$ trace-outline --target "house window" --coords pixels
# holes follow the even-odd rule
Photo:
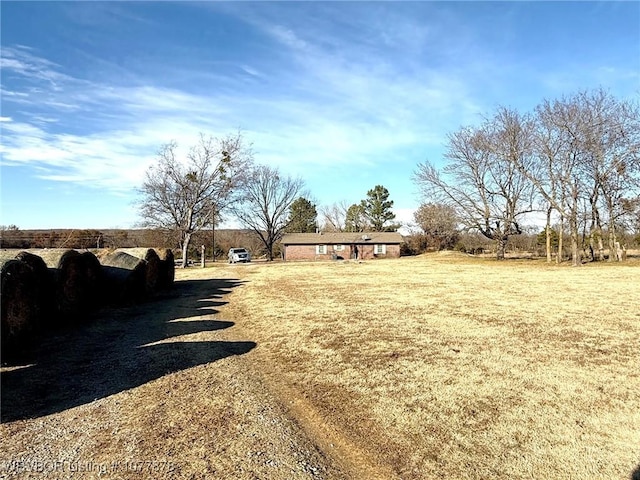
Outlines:
[[[374,245],[374,254],[379,255],[385,255],[386,253],[386,245],[384,244],[378,244]]]
[[[327,246],[325,245],[316,245],[316,254],[321,255],[326,254],[327,252]]]
[[[344,245],[334,245],[334,251],[343,251],[344,249]]]

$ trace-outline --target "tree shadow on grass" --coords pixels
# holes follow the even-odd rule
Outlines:
[[[88,324],[51,335],[32,351],[29,365],[5,371],[1,374],[0,423],[43,416],[62,411],[139,386],[170,373],[213,362],[230,356],[246,354],[256,346],[255,342],[195,341],[177,338],[182,336],[225,329],[234,326],[233,322],[214,320],[209,317],[218,312],[217,307],[224,305],[223,296],[242,283],[236,280],[195,280],[175,283],[173,290],[161,298],[136,306],[101,311]]]

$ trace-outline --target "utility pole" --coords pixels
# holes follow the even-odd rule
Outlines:
[[[212,226],[212,254],[214,264],[216,262],[215,249],[215,209],[212,202],[211,206]]]

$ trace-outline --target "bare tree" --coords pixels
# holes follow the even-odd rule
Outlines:
[[[534,190],[531,183],[516,166],[531,164],[531,121],[529,117],[505,108],[499,108],[493,118],[489,118],[478,128],[463,128],[449,135],[445,166],[440,171],[427,162],[418,165],[414,180],[426,201],[449,206],[455,210],[461,224],[471,230],[479,231],[487,238],[495,241],[497,259],[504,259],[506,246],[509,236],[521,234],[520,218],[533,210]]]
[[[414,220],[421,229],[425,236],[428,246],[434,247],[439,250],[453,248],[459,237],[459,231],[457,216],[455,209],[450,206],[442,204],[424,203],[414,212]]]
[[[252,151],[244,142],[242,137],[239,133],[218,139],[201,135],[198,143],[191,148],[184,160],[178,157],[178,147],[175,141],[163,146],[159,152],[157,162],[147,171],[145,181],[139,190],[141,197],[139,203],[142,220],[142,226],[162,229],[179,233],[182,252],[182,267],[186,267],[190,240],[193,234],[212,223],[212,208],[218,213],[234,201],[234,192],[242,183],[246,173],[253,161]]]
[[[301,178],[283,177],[276,168],[261,165],[254,168],[241,189],[242,200],[230,208],[237,218],[248,228],[254,231],[264,244],[269,261],[273,260],[273,252],[274,246],[282,237],[289,223],[289,211],[291,206],[298,197],[304,196],[302,191],[304,184]]]
[[[582,221],[585,233],[589,222],[589,242],[592,260],[597,247],[599,259],[604,258],[602,204],[607,215],[610,247],[610,251],[615,250],[615,221],[622,214],[623,196],[631,184],[631,174],[637,164],[638,150],[632,144],[637,144],[637,120],[633,122],[633,114],[625,115],[626,107],[601,90],[592,93],[583,92],[554,101],[545,101],[536,108],[536,168],[520,166],[521,171],[532,181],[549,206],[559,214],[561,231],[567,220],[571,242],[572,263],[575,267],[582,263],[579,230]],[[560,239],[559,256],[562,251],[562,234]]]
[[[549,242],[551,213],[554,209],[559,215],[559,233],[558,262],[561,261],[564,224],[568,222],[571,243],[572,261],[575,266],[581,265],[581,250],[579,246],[579,230],[581,218],[581,206],[586,190],[584,171],[584,136],[586,121],[585,112],[576,101],[572,98],[552,101],[545,101],[536,108],[536,128],[534,152],[534,162],[523,163],[517,158],[512,159],[519,171],[529,179],[548,205],[547,216],[547,246]]]
[[[23,248],[26,244],[26,238],[20,230],[18,226],[12,224],[7,226],[3,225],[0,226],[0,248]]]
[[[559,216],[558,246],[556,260],[557,264],[562,261],[564,223],[567,216],[567,209],[563,207],[568,196],[566,188],[570,183],[571,178],[576,167],[570,160],[565,151],[566,138],[553,121],[553,107],[550,102],[546,102],[536,108],[534,132],[534,165],[524,165],[515,160],[517,168],[532,181],[546,204],[546,241],[547,261],[551,261],[551,241],[553,237],[552,224],[552,213],[556,210]],[[562,157],[566,161],[559,161]]]
[[[320,208],[320,212],[322,220],[322,230],[326,232],[341,232],[345,230],[346,224],[346,219],[349,206],[346,201],[340,201],[342,202],[332,204],[328,206],[324,206]]]
[[[592,92],[582,92],[577,95],[575,100],[583,110],[586,118],[583,136],[585,153],[585,177],[590,180],[591,186],[590,200],[592,212],[592,226],[597,234],[599,251],[599,256],[602,260],[604,247],[602,243],[603,231],[598,201],[601,197],[607,221],[607,231],[610,262],[621,256],[612,254],[617,251],[617,225],[621,218],[629,214],[629,209],[625,207],[638,196],[640,169],[640,110],[637,104],[619,100],[602,89]]]

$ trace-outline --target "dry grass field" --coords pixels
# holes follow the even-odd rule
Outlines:
[[[499,262],[452,254],[432,254],[420,257],[362,262],[220,264],[205,269],[193,268],[176,272],[176,288],[171,295],[137,306],[101,312],[90,325],[49,338],[31,365],[2,367],[2,424],[0,428],[0,478],[29,478],[376,479],[563,479],[576,478],[629,480],[640,463],[640,263],[636,258],[622,265],[590,264],[578,269],[529,260]],[[33,471],[39,464],[50,471]],[[85,472],[69,471],[83,465]]]
[[[252,333],[270,379],[283,384],[301,406],[298,413],[352,471],[362,472],[362,478],[430,479],[551,478],[629,479],[640,461],[640,265],[631,261],[625,265],[591,264],[579,269],[530,261],[495,262],[454,255],[437,255],[361,263],[281,264],[245,269],[247,282],[233,293],[227,314]]]

